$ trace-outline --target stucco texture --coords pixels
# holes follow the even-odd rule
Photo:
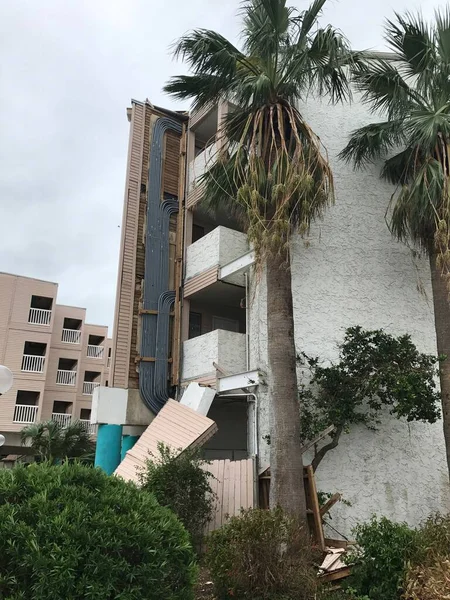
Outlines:
[[[346,144],[350,131],[370,121],[368,114],[358,99],[350,105],[332,107],[313,99],[300,109],[327,149],[335,177],[336,204],[328,210],[323,222],[313,225],[307,244],[295,234],[292,245],[292,273],[296,344],[298,350],[329,360],[337,358],[337,344],[348,326],[358,325],[368,328],[384,328],[392,334],[410,333],[421,352],[437,353],[429,269],[426,257],[413,257],[410,249],[392,239],[385,221],[385,214],[393,189],[379,179],[379,164],[360,172],[338,160],[337,155]],[[377,432],[358,427],[342,437],[339,447],[328,454],[316,473],[318,490],[341,493],[353,506],[337,505],[333,510],[332,526],[348,536],[356,522],[367,519],[375,513],[416,525],[433,511],[449,511],[450,497],[442,425],[410,424],[387,417]],[[264,277],[253,276],[250,328],[252,368],[267,369],[267,332]],[[259,386],[259,451],[261,465],[269,460],[269,448],[263,437],[269,433],[269,409],[266,387]]]

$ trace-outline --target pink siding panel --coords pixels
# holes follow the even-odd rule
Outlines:
[[[125,458],[114,473],[128,480],[138,482],[140,469],[144,468],[147,460],[151,454],[158,456],[158,444],[161,442],[175,450],[181,452],[190,447],[201,445],[217,431],[217,426],[212,420],[195,412],[191,409],[182,405],[170,399],[152,422],[132,449],[128,451]]]
[[[145,111],[144,105],[134,103],[132,109],[126,184],[124,208],[122,223],[122,233],[114,324],[113,351],[111,370],[112,379],[111,385],[122,388],[128,388],[129,363],[135,283],[136,246],[137,242],[140,186],[144,137]]]

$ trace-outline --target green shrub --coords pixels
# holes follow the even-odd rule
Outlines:
[[[410,529],[406,523],[395,523],[384,517],[379,520],[374,517],[370,522],[359,525],[354,531],[359,550],[348,556],[347,561],[356,563],[352,570],[352,575],[348,583],[354,590],[356,595],[365,596],[373,600],[398,600],[401,596],[407,562],[416,551],[417,547],[417,531]]]
[[[169,510],[160,506],[151,494],[143,493],[135,486],[118,478],[108,476],[100,470],[69,463],[59,466],[40,464],[0,471],[0,598],[15,600],[26,598],[37,600],[116,600],[192,600],[195,575],[194,557],[186,531]]]
[[[146,469],[141,475],[141,489],[152,492],[160,504],[169,508],[176,514],[189,533],[194,544],[198,546],[203,538],[206,525],[211,520],[215,506],[215,498],[210,483],[211,475],[205,467],[208,463],[202,459],[198,449],[189,449],[180,454],[159,443],[159,456],[150,458],[147,462]]]
[[[313,567],[314,553],[311,547],[309,537],[295,520],[288,517],[279,509],[274,511],[251,509],[242,512],[241,516],[232,518],[226,525],[211,534],[207,544],[206,561],[219,598],[223,599],[232,598],[236,600],[246,599],[257,600],[309,600],[314,597],[318,587],[317,569]]]

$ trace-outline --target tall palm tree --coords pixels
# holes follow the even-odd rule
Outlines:
[[[21,430],[21,439],[22,445],[27,445],[31,447],[39,458],[54,464],[58,464],[65,459],[80,458],[86,459],[92,456],[95,450],[95,444],[81,422],[77,421],[64,427],[60,424],[51,420],[45,422],[32,424]]]
[[[394,21],[386,21],[385,40],[396,55],[394,60],[389,61],[380,59],[360,64],[354,71],[355,84],[363,94],[363,99],[382,120],[372,123],[353,132],[350,141],[341,154],[344,159],[351,160],[358,168],[378,159],[384,159],[381,176],[396,186],[388,212],[390,231],[401,241],[411,241],[428,255],[430,263],[438,354],[450,357],[450,307],[449,303],[450,275],[450,8],[444,11],[435,13],[435,21],[429,25],[419,16],[408,13],[403,16],[396,14]],[[441,363],[440,378],[447,460],[450,473],[450,358]]]
[[[189,64],[192,74],[173,77],[164,90],[179,99],[192,99],[195,109],[224,100],[231,101],[233,108],[223,121],[224,142],[215,163],[203,176],[204,191],[203,202],[210,207],[224,206],[239,217],[256,251],[257,264],[266,268],[267,297],[269,387],[271,406],[271,506],[279,505],[288,512],[306,518],[301,449],[301,407],[298,402],[290,262],[290,238],[294,230],[305,234],[313,220],[322,216],[324,209],[334,201],[333,177],[325,153],[318,138],[308,125],[298,107],[298,101],[314,91],[337,102],[350,96],[345,67],[350,55],[346,40],[330,26],[318,28],[317,21],[326,0],[315,0],[308,10],[300,13],[286,4],[286,0],[249,0],[242,3],[242,49],[238,48],[218,33],[203,28],[189,32],[177,42],[174,53]]]

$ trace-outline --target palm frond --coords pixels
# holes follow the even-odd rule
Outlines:
[[[404,71],[405,76],[416,76],[419,81],[425,81],[434,69],[435,63],[435,47],[428,26],[421,16],[408,13],[405,16],[395,13],[397,22],[387,20],[386,25],[386,33],[385,38],[390,48],[398,55],[399,59],[402,63],[400,68]]]
[[[353,162],[356,168],[360,168],[380,158],[404,140],[404,136],[401,129],[401,121],[386,121],[367,125],[352,132],[348,144],[340,153],[339,157],[348,162]]]
[[[436,31],[435,35],[439,54],[442,63],[449,67],[450,67],[450,6],[447,5],[446,7],[435,11]]]
[[[414,94],[407,82],[401,75],[395,65],[385,60],[378,59],[358,63],[353,70],[353,77],[356,87],[362,94],[362,99],[366,104],[370,104],[372,110],[386,114],[391,118],[395,118],[402,115],[410,109],[412,102],[411,96]]]
[[[381,173],[381,177],[387,181],[395,185],[405,185],[410,182],[420,167],[423,161],[423,153],[421,152],[419,147],[407,147],[406,149],[387,159],[384,164]]]
[[[403,185],[398,194],[393,196],[390,207],[390,215],[389,226],[392,233],[402,242],[410,239],[428,251],[434,240],[438,215],[445,183],[442,167],[438,161],[431,159],[424,162],[422,166],[417,172],[413,180],[408,184]]]
[[[320,15],[325,4],[326,0],[314,0],[308,9],[302,12],[299,19],[300,23],[301,23],[299,33],[297,44],[300,46],[304,44],[312,29],[317,22]]]
[[[413,111],[404,126],[405,132],[410,138],[426,152],[438,151],[441,144],[441,140],[450,140],[450,102],[449,102],[436,112],[428,110],[417,110]]]
[[[208,104],[217,102],[222,98],[226,98],[232,86],[232,81],[224,80],[218,76],[206,74],[199,74],[195,75],[183,75],[172,77],[163,88],[165,92],[180,100],[194,99],[192,107],[197,110]]]

